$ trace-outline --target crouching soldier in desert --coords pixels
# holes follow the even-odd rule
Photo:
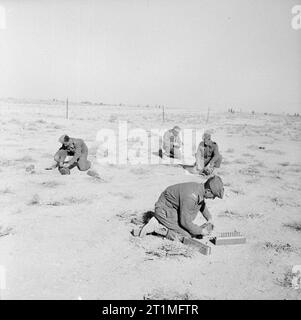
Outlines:
[[[197,172],[201,174],[208,175],[212,174],[214,170],[214,168],[219,168],[221,164],[222,160],[222,157],[219,151],[217,143],[211,140],[211,136],[210,133],[205,132],[203,136],[203,140],[200,143],[197,150],[196,157],[196,161],[194,169],[196,173]]]
[[[205,199],[213,199],[216,197],[223,198],[224,190],[223,183],[220,177],[216,176],[210,178],[204,183],[191,182],[178,184],[170,186],[164,191],[163,191],[155,205],[155,209],[154,216],[149,221],[141,230],[139,236],[142,237],[151,233],[155,233],[165,237],[171,240],[178,240],[182,242],[186,236],[189,238],[209,235],[213,229],[212,217],[207,207],[206,206]],[[200,211],[207,222],[201,226],[198,225],[193,222]]]
[[[165,132],[163,136],[163,143],[162,147],[164,152],[166,156],[173,158],[177,158],[177,159],[181,158],[181,151],[182,143],[180,137],[180,131],[181,131],[180,127],[176,126],[171,129]],[[162,158],[162,150],[160,150],[160,155]]]
[[[84,171],[88,170],[91,166],[91,161],[87,160],[88,154],[88,147],[82,139],[72,138],[67,135],[64,135],[59,138],[59,142],[63,144],[60,149],[56,153],[54,157],[54,164],[50,167],[45,169],[49,170],[56,168],[57,166],[61,174],[70,174],[70,170],[76,166],[77,166],[80,171]],[[66,163],[65,160],[68,155],[73,157]]]

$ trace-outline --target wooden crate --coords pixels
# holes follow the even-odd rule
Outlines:
[[[199,240],[194,239],[185,237],[183,241],[184,244],[187,245],[192,246],[198,248],[198,249],[202,254],[206,255],[210,255],[211,253],[211,247],[203,243]]]
[[[218,245],[227,245],[242,244],[246,243],[246,237],[240,234],[239,232],[235,231],[233,232],[223,232],[218,235],[210,240],[213,244]]]

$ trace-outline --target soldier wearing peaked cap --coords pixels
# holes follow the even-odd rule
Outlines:
[[[178,126],[174,126],[173,128],[165,132],[163,136],[163,143],[162,148],[166,156],[170,157],[171,158],[177,158],[177,159],[181,158],[181,148],[183,144],[180,137],[181,128]],[[162,150],[160,150],[161,152],[162,154]]]
[[[213,229],[212,217],[205,203],[205,199],[213,199],[216,197],[222,199],[224,194],[224,188],[223,183],[220,177],[216,176],[210,178],[204,183],[198,183],[194,182],[182,183],[170,186],[163,191],[155,205],[155,211],[154,216],[149,221],[141,230],[139,235],[142,237],[151,233],[156,233],[166,237],[171,240],[176,240],[183,241],[184,237],[193,237],[209,235]],[[207,221],[204,225],[201,226],[197,225],[193,222],[199,212],[201,212],[203,216]]]
[[[196,160],[194,169],[201,174],[208,175],[212,174],[214,170],[214,168],[219,168],[221,164],[222,160],[222,157],[219,151],[217,143],[211,140],[211,134],[207,132],[205,132],[203,136],[203,140],[200,143],[197,150],[196,156]]]
[[[70,169],[77,166],[80,171],[84,171],[88,170],[91,166],[91,161],[87,160],[88,154],[88,148],[84,141],[81,139],[76,138],[72,138],[67,135],[62,135],[59,139],[59,141],[62,145],[60,149],[56,153],[54,157],[54,164],[50,167],[45,169],[51,170],[58,167],[61,174],[70,174]],[[68,155],[73,157],[65,164],[65,160]]]

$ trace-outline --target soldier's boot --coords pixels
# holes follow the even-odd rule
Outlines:
[[[161,225],[155,217],[152,217],[148,222],[148,223],[143,226],[139,233],[139,237],[143,237],[148,234],[155,233],[159,235],[166,236],[168,232],[168,230],[165,226]]]

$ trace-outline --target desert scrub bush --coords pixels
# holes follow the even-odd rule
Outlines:
[[[35,123],[38,123],[43,124],[48,123],[42,119],[38,119],[40,120],[36,120]]]
[[[168,243],[165,243],[159,247],[158,248],[146,251],[147,256],[153,256],[158,258],[179,257],[179,256],[192,258],[191,257],[197,252],[197,249],[188,246],[176,241],[174,242],[168,241]]]
[[[223,165],[227,165],[231,164],[231,161],[227,160],[228,159],[223,159],[222,162]]]
[[[135,210],[134,211],[128,210],[124,210],[126,211],[121,211],[120,213],[116,214],[116,217],[121,220],[138,225],[140,224],[141,225],[145,223],[143,219],[143,215],[139,211]]]
[[[236,219],[234,218],[239,218],[240,216],[240,214],[232,210],[228,209],[226,209],[226,210],[218,214],[219,217],[225,217],[233,219],[232,218]]]
[[[64,129],[64,126],[60,125],[54,124],[53,128],[56,129]]]
[[[8,123],[21,124],[21,121],[13,118],[14,119],[9,120]]]
[[[6,227],[0,226],[0,237],[12,234],[13,232],[13,228],[11,227]]]
[[[113,123],[114,122],[119,118],[115,115],[111,115],[109,119],[109,122]]]
[[[285,167],[289,165],[291,163],[287,162],[282,162],[277,164],[280,164],[278,165]]]
[[[276,251],[277,253],[288,252],[292,252],[296,251],[296,248],[295,248],[288,243],[285,244],[281,243],[273,243],[269,241],[268,241],[264,243],[263,248],[268,250],[270,249]]]
[[[143,296],[143,300],[197,300],[197,298],[192,294],[188,291],[182,292],[183,293],[176,291],[166,291],[162,289],[156,289],[151,292],[146,294]]]
[[[6,167],[14,165],[14,162],[11,160],[1,159],[0,162],[0,166],[2,167]]]
[[[6,187],[5,188],[0,190],[0,194],[13,194],[14,193],[13,190],[12,192],[10,188]]]
[[[49,201],[51,202],[47,202],[46,205],[49,206],[62,206],[65,204],[63,202],[57,201]]]
[[[236,194],[239,195],[244,195],[245,194],[243,190],[239,188],[235,189],[237,188],[233,188],[229,190],[231,191],[231,192]]]
[[[248,153],[246,153],[241,154],[245,157],[256,157],[252,154]]]
[[[244,164],[247,162],[245,160],[241,159],[236,159],[232,162],[238,164]]]
[[[29,202],[28,205],[40,205],[41,203],[40,198],[38,194],[34,194],[32,198]]]
[[[299,166],[292,166],[288,168],[288,171],[296,173],[300,173],[301,171],[301,167]]]
[[[276,280],[278,285],[279,285],[285,288],[291,288],[294,286],[292,285],[293,281],[294,275],[292,271],[289,271],[285,272],[282,279],[277,278]]]
[[[26,128],[26,129],[30,131],[38,131],[39,130],[38,127],[37,127],[33,125],[29,126]]]
[[[225,182],[224,183],[225,188],[226,187],[230,187],[231,185],[231,183],[227,181]]]
[[[245,217],[248,219],[259,219],[263,217],[264,215],[260,213],[248,213]]]
[[[41,184],[43,187],[50,188],[55,188],[63,184],[61,182],[53,181],[44,181],[46,182],[42,182]]]
[[[279,170],[268,170],[268,171],[272,176],[272,178],[278,179],[282,179],[281,174],[284,173]]]
[[[134,199],[134,195],[133,197],[132,195],[120,192],[114,192],[116,193],[112,192],[108,192],[112,195],[122,197],[122,198],[127,200]]]
[[[35,160],[31,157],[27,155],[28,156],[25,156],[21,158],[16,159],[15,161],[22,162],[36,162],[36,160]]]
[[[263,168],[264,168],[267,166],[263,163],[265,162],[259,161],[257,161],[255,165],[255,166]]]
[[[281,155],[286,154],[284,152],[279,150],[275,150],[269,149],[270,150],[265,150],[266,154],[267,153],[278,155]]]
[[[49,201],[45,203],[44,204],[48,206],[58,206],[73,205],[77,205],[91,201],[90,199],[83,197],[78,197],[80,198],[75,197],[71,196],[73,197],[65,197],[64,199],[60,200]],[[39,203],[40,205],[40,202]]]
[[[80,204],[85,203],[91,201],[88,198],[84,197],[77,197],[79,198],[72,196],[70,197],[68,197],[64,198],[63,202],[61,203],[67,204],[71,204],[69,205],[76,204]]]
[[[25,166],[25,171],[29,173],[34,174],[35,172],[35,167],[32,163],[31,165]]]
[[[259,183],[260,179],[257,177],[252,177],[254,178],[245,180],[245,183],[248,184],[254,184]]]
[[[249,166],[239,170],[239,174],[240,173],[244,175],[254,176],[258,176],[260,175],[260,171],[255,167],[257,166],[251,165],[253,166]]]
[[[291,229],[295,231],[301,232],[301,222],[291,222],[293,223],[288,223],[282,225],[285,227]]]
[[[284,201],[276,197],[272,197],[271,200],[271,202],[275,204],[277,206],[282,207],[286,204],[283,202]]]
[[[245,214],[241,214],[235,211],[227,209],[227,210],[218,214],[219,217],[224,217],[232,219],[259,219],[263,217],[263,214],[259,213],[257,213],[249,212]]]

